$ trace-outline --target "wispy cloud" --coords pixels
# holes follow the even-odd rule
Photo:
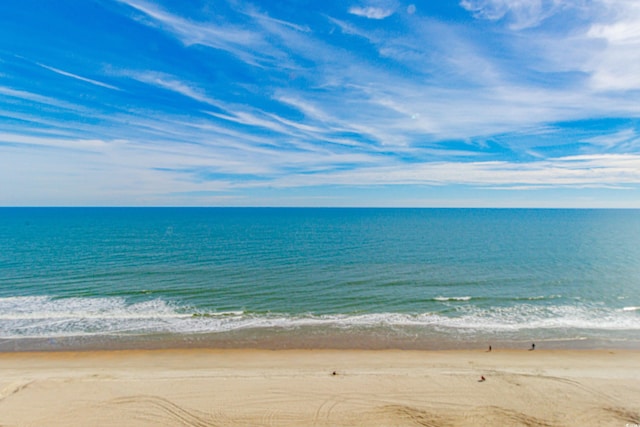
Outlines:
[[[364,17],[370,19],[381,20],[386,18],[390,16],[394,13],[393,9],[389,9],[371,6],[363,7],[358,6],[354,6],[349,9],[349,13],[357,16]]]
[[[475,17],[493,20],[509,19],[510,29],[519,30],[535,27],[539,25],[546,19],[550,17],[563,8],[581,3],[581,0],[474,0],[461,0],[460,5],[473,13]]]
[[[597,147],[601,147],[610,152],[635,153],[640,152],[640,136],[637,130],[632,128],[628,128],[614,133],[613,134],[601,135],[594,137],[584,139],[584,141]]]
[[[77,106],[69,102],[56,98],[22,90],[17,90],[12,88],[0,86],[0,94],[13,98],[23,100],[35,102],[39,104],[50,105],[60,108],[73,109],[77,108]]]
[[[550,39],[543,31],[537,34],[545,48],[541,50],[543,62],[550,59],[555,63],[556,67],[565,71],[573,70],[586,73],[589,77],[590,88],[597,91],[640,90],[640,3],[626,0],[571,0],[567,1],[553,0],[534,0],[530,1],[510,0],[462,0],[460,4],[478,18],[492,20],[506,20],[511,30],[517,31],[539,27],[548,19],[564,13],[566,37],[558,34],[557,30],[549,33],[554,39]]]
[[[214,99],[207,96],[203,89],[200,88],[195,84],[183,81],[176,77],[166,73],[154,71],[118,71],[117,75],[128,77],[143,83],[179,94],[190,99],[214,106],[219,105],[219,102]]]
[[[94,85],[114,90],[122,90],[114,86],[95,80],[84,77],[68,72],[52,67],[42,64],[38,63],[37,65],[41,66],[41,67],[60,75],[68,77],[84,82]]]
[[[223,50],[228,52],[249,64],[258,65],[266,61],[271,63],[282,57],[281,53],[266,41],[262,33],[248,27],[226,23],[219,23],[211,21],[196,22],[170,13],[155,5],[139,0],[117,0],[142,13],[152,20],[151,24],[159,26],[169,32],[187,45],[201,45]]]
[[[355,3],[319,2],[291,10],[271,3],[253,4],[224,0],[212,6],[144,0],[117,0],[93,11],[123,29],[116,38],[97,27],[90,37],[70,25],[64,42],[51,44],[57,49],[29,48],[29,38],[15,43],[15,52],[1,57],[3,80],[0,93],[0,180],[28,186],[33,201],[46,196],[46,176],[90,201],[92,191],[134,202],[136,191],[142,200],[186,201],[190,194],[201,200],[239,200],[240,195],[314,188],[314,197],[328,197],[337,185],[357,199],[358,189],[397,186],[498,189],[509,191],[543,189],[639,188],[640,154],[640,76],[640,6],[625,0],[465,0],[445,7],[439,2],[411,9],[393,0],[372,0]],[[67,42],[82,37],[96,42],[100,49]],[[0,200],[18,200],[13,196],[0,189]],[[73,62],[64,46],[74,45]],[[29,165],[31,175],[14,165]]]
[[[455,184],[460,185],[483,186],[491,188],[541,188],[562,187],[599,188],[606,186],[619,188],[626,185],[632,188],[640,184],[640,155],[593,155],[591,156],[576,156],[526,163],[516,163],[500,161],[459,163],[443,162],[363,168],[356,170],[337,172],[325,175],[298,176],[277,181],[274,185],[292,186],[305,185],[317,185],[321,182],[344,186],[348,183],[356,185],[446,185]]]

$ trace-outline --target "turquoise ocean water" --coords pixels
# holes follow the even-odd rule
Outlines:
[[[488,345],[525,348],[535,341],[537,348],[640,348],[640,210],[449,209],[138,208],[4,208],[0,210],[0,351],[102,348],[160,347],[383,348],[474,348]]]

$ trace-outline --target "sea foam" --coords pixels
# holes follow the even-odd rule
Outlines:
[[[627,307],[618,310],[582,305],[538,306],[531,304],[521,304],[504,307],[479,307],[471,305],[456,306],[454,311],[446,313],[400,313],[388,312],[357,314],[270,313],[256,313],[241,311],[217,311],[205,312],[159,299],[154,299],[141,302],[129,302],[122,297],[99,298],[57,298],[42,296],[0,298],[0,338],[39,338],[72,336],[119,335],[139,335],[165,333],[186,334],[215,333],[254,328],[265,329],[282,329],[302,327],[315,327],[337,329],[372,327],[390,329],[408,327],[423,329],[427,331],[431,329],[488,332],[556,329],[589,330],[617,330],[640,331],[640,323],[637,315],[638,307]]]

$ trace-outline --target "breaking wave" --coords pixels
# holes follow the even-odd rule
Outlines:
[[[184,334],[217,333],[251,328],[282,329],[306,326],[336,328],[388,327],[392,329],[405,327],[420,328],[427,330],[454,330],[480,333],[505,331],[565,329],[602,331],[602,335],[606,337],[606,331],[640,331],[640,307],[609,308],[602,306],[576,305],[537,305],[530,303],[523,303],[502,307],[481,307],[470,304],[457,305],[453,311],[433,313],[367,313],[319,314],[257,313],[238,310],[232,311],[204,311],[158,299],[134,303],[120,297],[94,298],[56,298],[45,296],[0,298],[0,338],[4,339],[115,335],[131,336],[163,333]],[[467,297],[453,297],[445,301],[468,301]]]

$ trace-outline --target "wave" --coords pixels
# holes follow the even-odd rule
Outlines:
[[[438,296],[431,299],[431,301],[442,302],[447,302],[478,301],[498,301],[503,302],[526,301],[557,300],[556,299],[564,298],[561,295],[553,294],[555,295],[522,296],[524,297],[495,297],[473,296]]]
[[[43,296],[0,298],[0,339],[66,337],[108,335],[139,335],[165,333],[184,334],[218,333],[252,328],[275,329],[314,327],[339,329],[380,327],[389,329],[416,328],[423,331],[486,333],[515,332],[525,330],[585,330],[602,331],[602,337],[610,330],[640,331],[638,316],[639,307],[614,308],[601,306],[577,305],[563,305],[541,306],[530,303],[520,303],[503,307],[479,307],[472,304],[455,305],[455,310],[445,313],[397,313],[393,312],[324,314],[259,313],[242,311],[203,311],[158,299],[136,302],[130,302],[120,297],[96,298],[55,298]],[[470,301],[465,297],[449,297],[447,301]]]
[[[433,298],[434,301],[438,301],[442,302],[447,301],[469,301],[473,298],[471,296],[455,297],[439,297],[441,296]]]
[[[46,296],[30,296],[28,297],[18,297],[0,298],[0,320],[58,319],[71,318],[98,319],[142,319],[164,317],[186,317],[178,312],[171,305],[160,299],[149,300],[137,303],[128,304],[124,298],[118,297],[94,298],[69,298],[59,299]]]

